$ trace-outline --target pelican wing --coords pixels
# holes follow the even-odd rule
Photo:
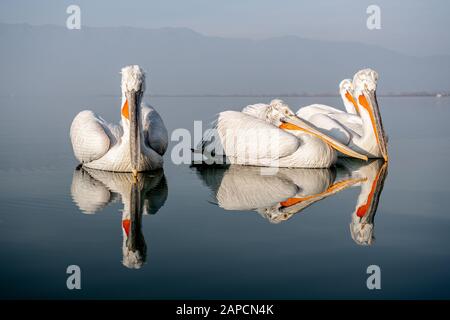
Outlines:
[[[249,105],[243,108],[242,111],[243,113],[254,117],[263,120],[265,120],[265,115],[269,106],[268,104],[260,103],[257,104]]]
[[[333,119],[337,121],[347,128],[351,130],[360,136],[364,135],[363,134],[362,122],[362,118],[360,116],[353,114],[338,113],[334,114],[330,114],[329,116]]]
[[[147,145],[159,154],[162,155],[166,152],[168,145],[168,135],[167,130],[161,117],[157,111],[153,107],[144,105],[142,107],[142,121],[144,133],[146,136],[146,141]]]
[[[302,197],[318,194],[324,192],[333,182],[335,178],[334,170],[328,169],[324,169],[318,168],[314,169],[294,168],[296,169],[286,168],[279,168],[279,175],[291,181],[295,184],[300,187],[298,195]]]
[[[213,162],[222,160],[222,156],[224,155],[224,151],[220,140],[217,135],[217,129],[218,121],[217,119],[212,122],[211,128],[205,132],[199,145],[196,146],[195,152],[202,152],[205,158]],[[242,113],[263,120],[265,119],[265,113],[269,105],[261,103],[249,105],[242,109]]]
[[[317,114],[327,114],[325,115],[337,113],[338,114],[344,114],[346,113],[342,110],[338,109],[325,105],[319,104],[313,104],[301,108],[297,111],[296,115],[303,119],[308,120],[313,116]]]
[[[217,125],[219,124],[217,119],[211,123],[211,127],[204,132],[202,139],[197,145],[195,149],[192,149],[193,153],[193,162],[197,163],[201,159],[202,163],[213,164],[222,164],[226,163],[225,154],[223,148],[222,143],[218,135]],[[201,158],[198,156],[201,155]]]
[[[297,186],[289,180],[279,175],[261,175],[260,168],[244,166],[235,166],[231,165],[224,173],[220,184],[216,192],[217,201],[219,206],[227,210],[251,210],[273,206],[286,199],[294,196],[299,190]]]
[[[344,145],[348,145],[352,138],[353,132],[339,122],[333,119],[329,115],[318,113],[309,118],[308,121],[314,125],[318,129],[325,134],[335,139]]]
[[[92,177],[89,172],[82,168],[79,168],[74,171],[71,188],[72,199],[83,213],[91,214],[100,210],[107,206],[113,200],[113,195],[107,187],[101,182]]]
[[[348,144],[354,133],[361,136],[362,134],[362,121],[361,117],[355,114],[350,114],[344,111],[326,105],[318,104],[313,104],[299,109],[296,114],[298,116],[314,124],[324,132],[335,138],[342,143]],[[331,119],[326,119],[327,116]]]
[[[226,111],[219,114],[217,125],[217,133],[226,156],[230,159],[232,163],[256,165],[270,165],[271,161],[287,156],[295,152],[298,148],[300,144],[300,140],[293,135],[271,124],[264,121],[240,112],[232,111]]]
[[[87,163],[100,158],[108,151],[112,143],[110,138],[112,135],[106,123],[94,113],[86,110],[79,113],[74,119],[71,126],[70,133],[71,141],[75,156],[81,163]]]

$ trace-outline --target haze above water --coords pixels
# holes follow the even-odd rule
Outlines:
[[[2,114],[0,118],[0,298],[332,298],[450,298],[449,248],[450,234],[450,215],[448,211],[450,143],[447,121],[450,117],[450,98],[379,98],[384,124],[389,137],[390,161],[376,212],[369,220],[375,240],[363,232],[359,237],[352,237],[350,224],[354,221],[360,187],[356,184],[339,189],[338,181],[362,176],[372,180],[384,168],[375,164],[349,163],[330,170],[285,170],[270,181],[262,180],[249,168],[211,170],[173,164],[170,159],[171,143],[165,158],[164,170],[142,176],[137,189],[131,189],[129,176],[76,170],[77,163],[73,157],[68,134],[70,123],[76,113],[88,106],[109,121],[119,121],[119,98],[93,96],[0,98]],[[237,110],[250,103],[269,101],[269,98],[150,98],[146,98],[161,114],[170,133],[177,128],[193,129],[193,120],[211,121],[217,112],[227,109]],[[257,197],[264,194],[264,184],[275,186],[279,183],[278,191],[292,199],[292,190],[304,192],[304,197],[316,195],[306,208],[297,214],[271,215],[270,207],[280,202],[274,194],[265,196],[267,203],[259,203]],[[82,290],[69,291],[66,287],[66,267],[73,264],[80,265],[82,274]],[[382,290],[372,292],[366,288],[366,268],[373,263],[381,267]],[[339,98],[285,98],[294,109],[315,102],[341,106]],[[246,190],[240,190],[239,178],[255,182]],[[130,210],[129,203],[139,196],[143,205]],[[254,199],[253,205],[239,201],[245,192]],[[234,198],[227,194],[226,189],[235,191]],[[133,210],[142,217],[133,218]],[[370,238],[370,245],[360,245]],[[133,222],[127,230],[127,219]]]

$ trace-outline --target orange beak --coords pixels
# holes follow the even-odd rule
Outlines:
[[[309,134],[313,135],[320,139],[331,147],[349,156],[367,161],[368,160],[367,156],[361,154],[353,150],[347,146],[341,143],[335,139],[321,132],[305,122],[297,116],[287,116],[285,121],[278,127],[285,130],[300,130],[304,131]]]
[[[349,92],[350,91],[346,91],[346,92],[345,96],[348,101],[352,103],[356,110],[358,115],[360,114],[360,112],[359,107],[354,98]]]
[[[129,120],[129,113],[128,100],[125,100],[125,104],[124,102],[121,112],[121,113],[125,118]]]
[[[388,156],[386,139],[381,119],[381,116],[379,111],[375,93],[370,93],[368,94],[360,94],[358,98],[359,103],[369,114],[372,126],[374,131],[375,137],[381,153],[385,161],[388,161]]]

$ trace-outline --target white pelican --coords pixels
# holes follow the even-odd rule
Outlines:
[[[216,158],[224,155],[231,164],[284,167],[319,168],[328,168],[336,161],[336,150],[352,157],[367,160],[366,156],[359,153],[344,145],[335,139],[321,132],[312,125],[308,124],[293,113],[289,107],[280,100],[274,100],[269,104],[256,104],[245,107],[242,112],[232,111],[221,112],[215,125],[214,136],[205,135],[200,149],[207,159],[211,155]]]
[[[346,111],[332,107],[327,105],[319,104],[314,104],[300,108],[297,114],[305,119],[309,119],[313,116],[317,114],[323,114],[327,115],[330,114],[334,115],[337,114],[345,116],[352,115],[356,115],[355,119],[358,119],[360,125],[362,124],[361,119],[359,115],[359,107],[353,95],[354,93],[352,79],[345,79],[340,82],[339,87],[339,92],[344,105]]]
[[[213,193],[214,200],[217,201],[218,206],[226,210],[253,211],[257,212],[272,223],[278,223],[289,219],[311,205],[343,190],[364,180],[364,178],[352,177],[335,182],[335,170],[327,169],[309,169],[297,168],[293,169],[281,168],[274,175],[262,175],[257,167],[248,166],[232,165],[228,167],[208,166],[196,166],[197,173],[205,184]]]
[[[349,80],[344,80],[340,86],[340,93],[347,111],[347,113],[331,107],[323,105],[312,105],[300,108],[296,114],[313,124],[323,132],[331,136],[356,151],[364,154],[371,158],[383,158],[386,162],[388,159],[387,144],[387,139],[384,131],[379,108],[376,97],[376,90],[378,78],[378,74],[372,69],[363,69],[356,73],[351,84]]]
[[[166,128],[160,116],[156,110],[141,103],[145,88],[145,74],[139,66],[133,65],[122,69],[122,79],[121,83],[122,91],[121,118],[121,125],[110,124],[90,111],[82,111],[74,119],[71,126],[70,135],[75,156],[84,167],[109,171],[124,172],[132,172],[135,176],[137,172],[163,168],[163,155],[167,149],[168,137]]]
[[[347,174],[344,174],[344,179],[355,178],[364,179],[359,183],[353,186],[359,186],[361,190],[357,200],[355,208],[352,214],[352,220],[350,224],[350,231],[352,239],[359,245],[372,245],[375,239],[374,234],[374,218],[377,210],[380,197],[387,174],[388,163],[381,160],[374,160],[368,163],[362,164],[351,159],[343,159],[338,161],[338,172],[343,173],[347,170]],[[340,170],[343,166],[344,170]]]
[[[140,268],[145,263],[147,254],[147,246],[141,228],[143,215],[154,214],[163,206],[167,197],[167,187],[163,171],[161,170],[152,171],[151,175],[149,174],[138,173],[136,180],[133,176],[126,173],[118,173],[79,167],[74,171],[71,189],[72,198],[82,212],[92,214],[106,207],[110,202],[121,201],[123,205],[122,218],[122,231],[123,239],[122,248],[123,258],[122,262],[124,266],[134,269]]]

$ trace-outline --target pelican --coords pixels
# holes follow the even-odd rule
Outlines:
[[[357,115],[352,120],[358,121],[361,126],[361,120],[359,112],[359,107],[353,95],[354,93],[353,84],[351,79],[345,79],[340,82],[339,87],[339,92],[346,111],[332,107],[327,105],[319,104],[314,104],[300,108],[296,115],[302,116],[305,119],[309,119],[317,114],[326,114],[324,115],[333,114],[339,114],[339,116],[344,116]]]
[[[110,124],[91,111],[87,110],[80,112],[73,120],[70,131],[72,145],[75,156],[84,167],[109,171],[122,172],[132,172],[136,176],[138,172],[163,168],[163,155],[167,149],[168,141],[167,130],[158,112],[151,107],[141,103],[145,88],[145,75],[142,69],[136,65],[124,67],[121,72],[122,76],[121,85],[122,92],[121,115],[121,125]]]
[[[352,159],[343,159],[338,161],[338,172],[343,173],[344,179],[347,180],[351,178],[358,179],[363,179],[358,183],[353,185],[353,187],[360,187],[360,191],[352,217],[350,225],[350,231],[352,239],[359,245],[372,245],[375,239],[374,232],[374,219],[387,174],[388,162],[378,159],[364,164],[358,163]]]
[[[257,167],[236,165],[231,165],[227,167],[209,166],[195,166],[197,173],[208,188],[212,191],[214,200],[222,209],[236,211],[255,211],[272,223],[278,223],[288,220],[298,213],[315,203],[333,195],[363,181],[365,178],[351,177],[335,182],[336,170],[326,169],[280,168],[275,175],[262,175]]]
[[[340,93],[344,103],[347,112],[323,105],[311,105],[299,109],[296,115],[308,121],[313,124],[323,132],[333,137],[350,148],[371,158],[383,158],[386,162],[388,159],[387,144],[387,139],[384,131],[379,108],[376,97],[376,90],[378,78],[377,72],[371,69],[364,69],[357,72],[354,77],[352,83],[347,79],[341,82],[340,87]]]
[[[242,112],[232,111],[221,112],[215,125],[215,129],[211,131],[214,135],[205,134],[200,150],[206,158],[225,156],[231,164],[284,167],[319,168],[327,168],[335,163],[337,150],[351,157],[367,160],[366,156],[359,153],[344,145],[335,139],[323,133],[294,114],[290,108],[281,100],[275,99],[269,104],[256,104],[245,107]]]
[[[154,171],[150,174],[138,173],[137,179],[126,173],[110,172],[80,167],[74,171],[71,188],[72,199],[82,212],[88,214],[92,214],[105,208],[109,203],[121,201],[123,205],[122,218],[122,251],[123,257],[122,264],[128,268],[134,269],[138,269],[142,267],[146,260],[147,252],[147,247],[142,230],[142,216],[150,214],[155,214],[165,203],[167,196],[167,187],[163,171],[159,170]]]

